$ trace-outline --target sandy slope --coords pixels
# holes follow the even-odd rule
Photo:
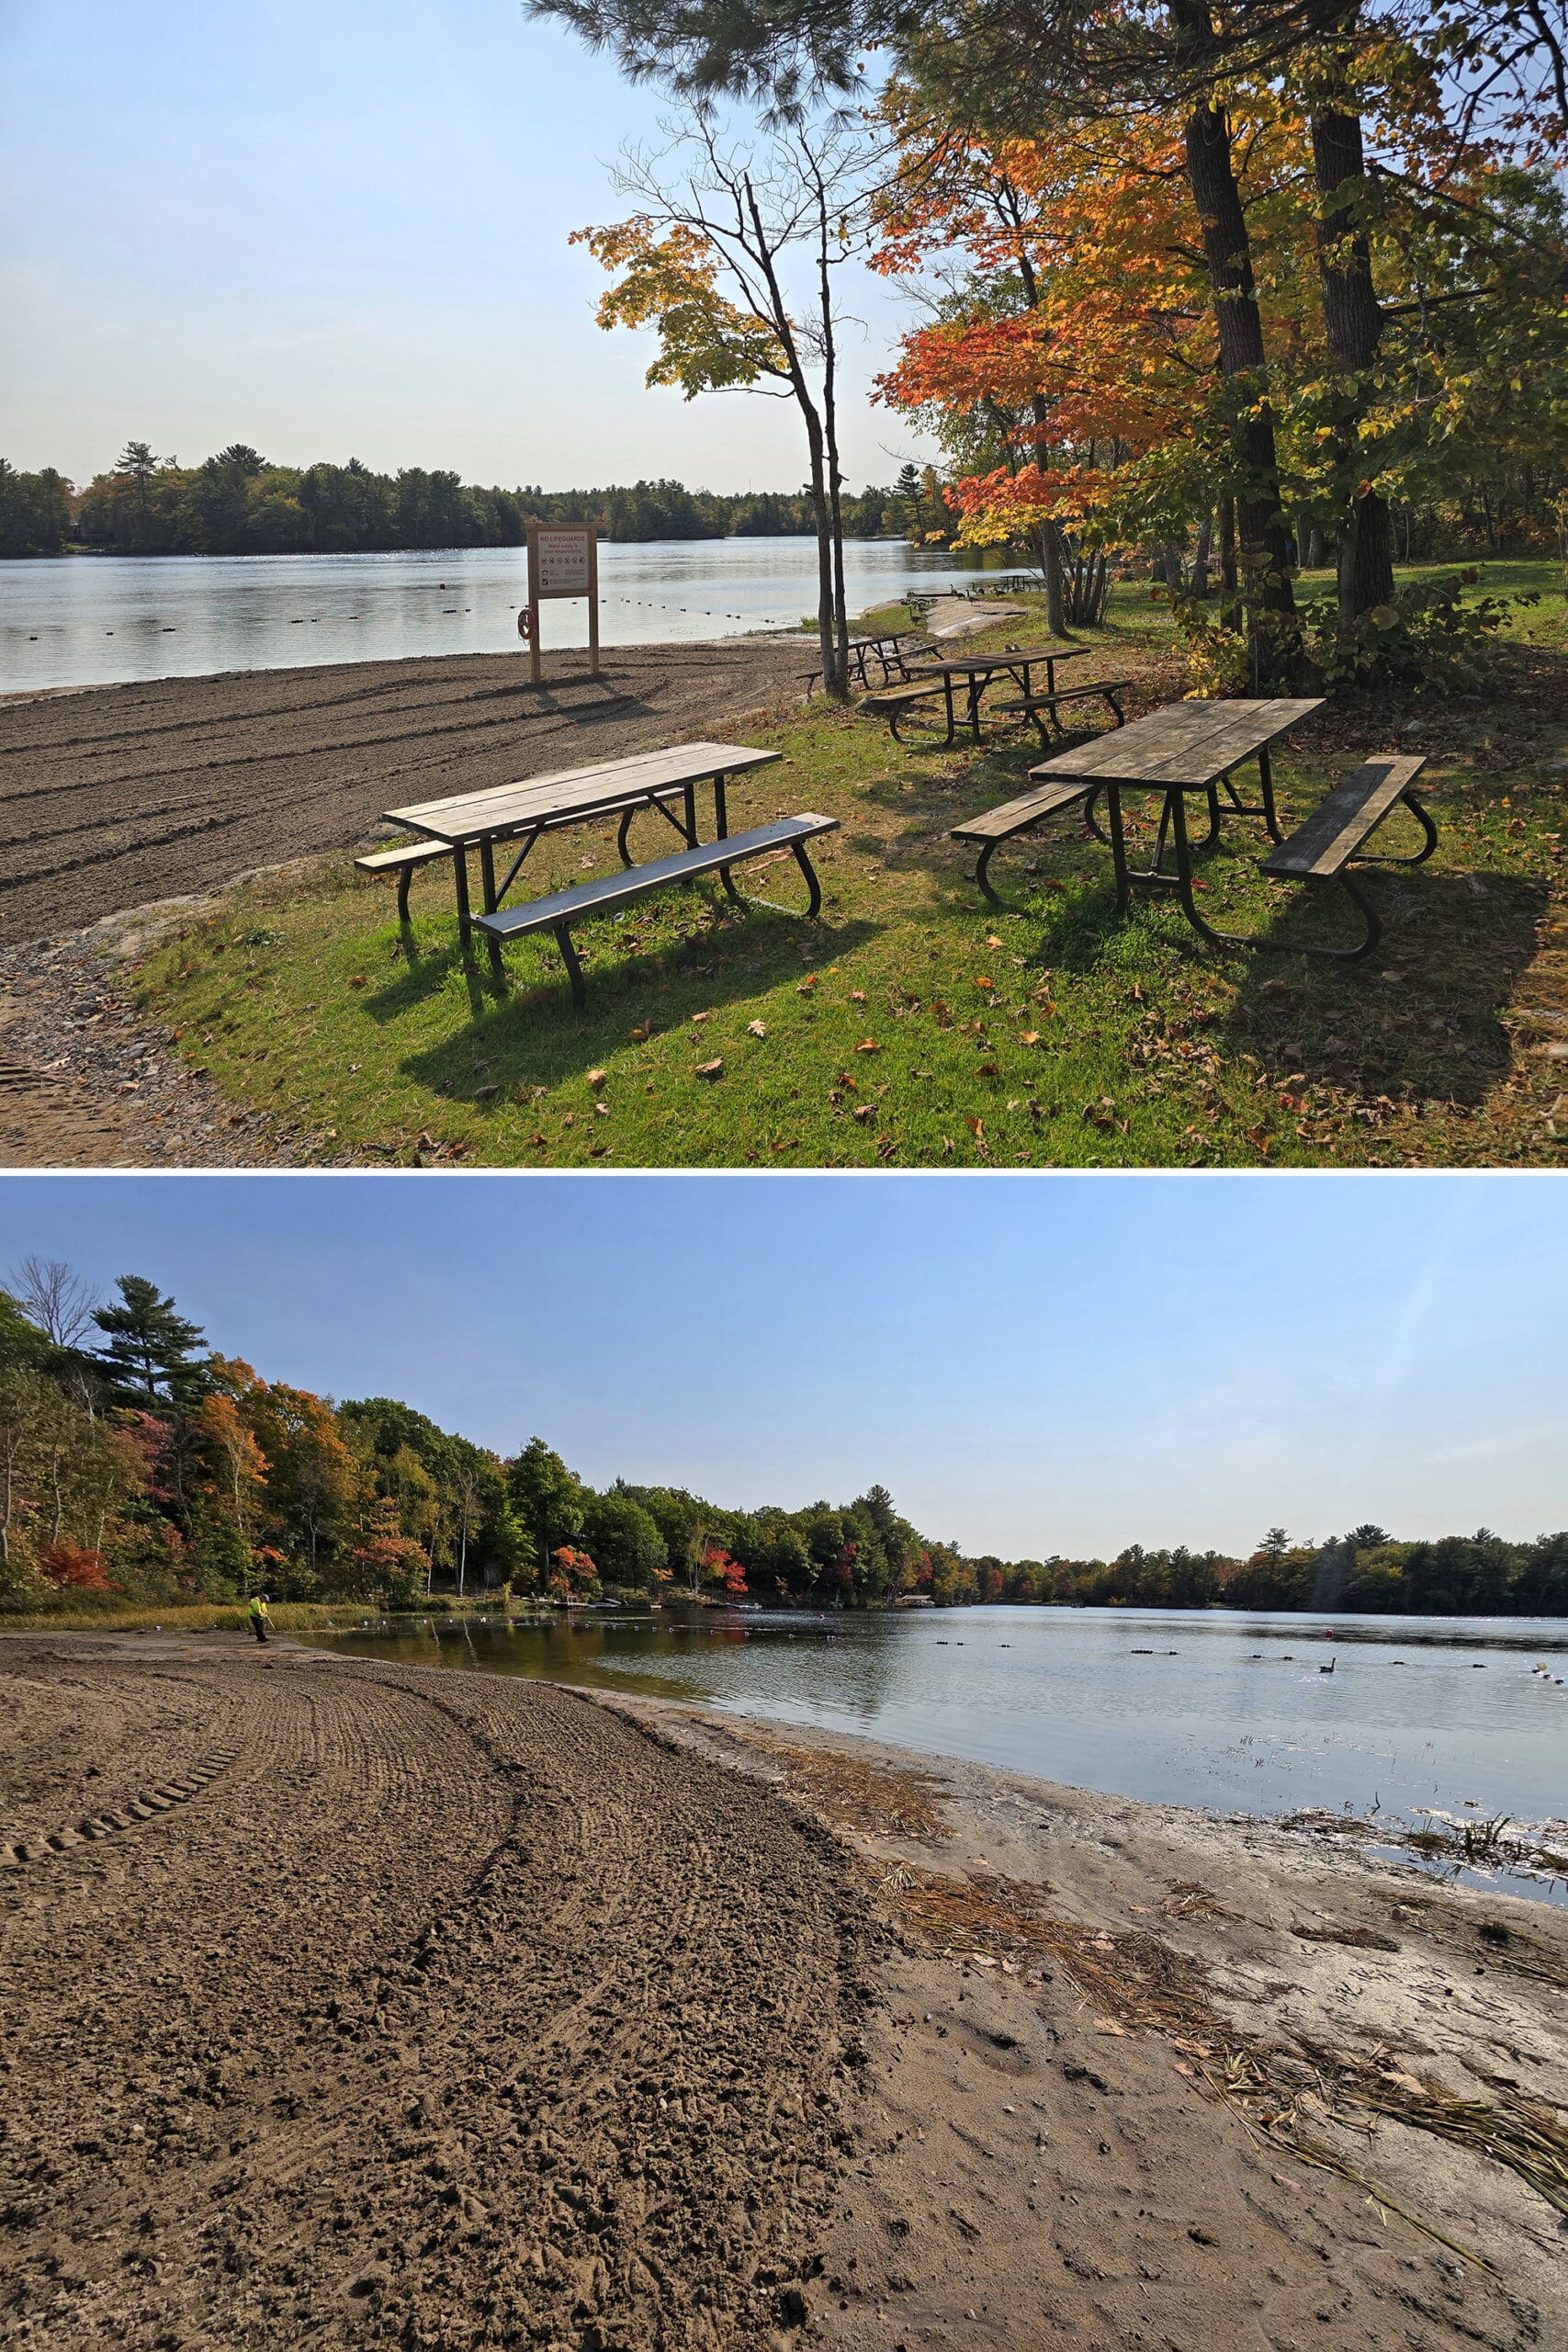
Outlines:
[[[383,2342],[633,2351],[674,2346],[1037,2346],[1077,2352],[1517,2352],[1568,2345],[1562,2223],[1511,2171],[1398,2122],[1317,2119],[1314,2131],[1396,2202],[1495,2267],[1491,2276],[1335,2173],[1303,2164],[1205,2086],[1194,2045],[1137,2023],[1094,1976],[1131,1956],[1219,2033],[1359,2054],[1501,2101],[1505,2085],[1559,2112],[1568,2093],[1568,1921],[1539,1905],[1460,1895],[1288,1837],[945,1763],[912,1779],[908,1756],[633,1700],[614,1704],[539,1684],[249,1649],[230,1636],[0,1643],[0,1860],[18,1836],[35,1855],[6,1868],[1,2167],[0,2341],[75,2347]],[[1032,1894],[1079,1944],[1078,1957],[945,1953],[918,1904],[931,1886],[985,1905]],[[114,1813],[127,1825],[44,1854],[46,1833]],[[1482,1919],[1510,1925],[1506,1950],[1477,1940]]]

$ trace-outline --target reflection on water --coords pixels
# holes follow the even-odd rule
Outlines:
[[[370,554],[222,558],[79,557],[0,561],[0,691],[440,654],[520,651],[516,610],[525,596],[526,556],[520,548]],[[601,639],[605,646],[716,638],[794,626],[817,605],[815,542],[795,537],[604,546],[600,548]],[[848,542],[845,572],[852,611],[892,599],[915,582],[929,590],[1001,562],[915,548],[900,541]],[[586,605],[564,600],[545,607],[547,650],[587,645]]]
[[[686,1699],[756,1716],[850,1732],[1108,1792],[1222,1810],[1274,1813],[1312,1805],[1416,1815],[1428,1808],[1539,1822],[1562,1811],[1568,1781],[1568,1624],[1562,1621],[1371,1619],[991,1608],[953,1612],[832,1616],[753,1611],[574,1616],[570,1622],[377,1624],[321,1637],[342,1649]]]

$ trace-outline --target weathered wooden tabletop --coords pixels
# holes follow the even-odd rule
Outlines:
[[[912,672],[923,674],[962,673],[1023,666],[1043,662],[1057,663],[1085,655],[1093,649],[1086,646],[1040,646],[984,653],[974,653],[937,658],[925,658],[910,665]]]
[[[1032,766],[1030,776],[1046,781],[1069,776],[1094,776],[1109,784],[1171,790],[1204,790],[1220,781],[1245,760],[1258,754],[1322,705],[1322,697],[1194,701],[1166,705],[1145,717]]]
[[[781,752],[723,743],[696,742],[553,774],[384,812],[386,820],[413,832],[455,844],[516,832],[536,822],[617,808],[637,797],[730,777],[780,761]]]

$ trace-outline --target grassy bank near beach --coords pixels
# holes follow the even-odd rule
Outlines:
[[[1039,746],[1012,730],[981,749],[900,748],[874,722],[821,705],[779,708],[746,739],[779,749],[784,763],[737,791],[736,824],[802,808],[839,817],[842,830],[820,845],[824,920],[729,906],[718,886],[673,893],[580,933],[589,1002],[576,1013],[551,944],[510,948],[505,991],[458,956],[449,875],[436,865],[415,883],[410,932],[394,922],[389,894],[334,862],[311,883],[260,884],[183,928],[145,964],[139,986],[179,1055],[234,1101],[312,1132],[321,1151],[375,1162],[535,1167],[1557,1164],[1568,1136],[1562,1038],[1568,1035],[1568,900],[1562,831],[1568,799],[1568,657],[1554,607],[1518,621],[1490,696],[1342,695],[1295,731],[1277,762],[1287,817],[1299,820],[1362,753],[1394,745],[1429,751],[1428,803],[1443,834],[1437,858],[1416,874],[1371,881],[1387,922],[1382,947],[1367,966],[1212,955],[1169,909],[1143,898],[1117,922],[1106,852],[1075,819],[1000,855],[992,870],[1008,909],[987,910],[951,826],[1015,794]],[[1342,911],[1258,874],[1256,829],[1233,825],[1199,884],[1214,921],[1286,937],[1333,936]],[[1133,676],[1132,715],[1186,691],[1167,615],[1124,592],[1077,675]],[[536,852],[536,890],[615,861],[610,827],[553,836]],[[973,639],[979,647],[1040,634],[1033,611]],[[759,895],[797,896],[788,861],[752,878]]]

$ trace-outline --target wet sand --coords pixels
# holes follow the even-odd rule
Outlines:
[[[223,886],[250,871],[310,854],[348,849],[367,837],[387,808],[689,740],[720,736],[753,711],[802,695],[814,649],[808,639],[760,638],[609,650],[599,680],[587,676],[584,655],[547,658],[545,686],[530,687],[524,655],[457,656],[253,672],[101,687],[0,702],[0,944],[71,933],[107,914]]]
[[[1561,2120],[1568,2086],[1568,1920],[1541,1905],[1443,1891],[1408,1871],[1250,1826],[673,1706],[214,1636],[12,1636],[0,1643],[0,1951],[6,1982],[0,2165],[0,2342],[58,2347],[385,2344],[630,2352],[682,2346],[1064,2346],[1077,2352],[1410,2352],[1568,2343],[1562,2216],[1503,2164],[1341,2096],[1353,2074]],[[1275,2072],[1268,2095],[1223,2090],[1243,2048]]]

